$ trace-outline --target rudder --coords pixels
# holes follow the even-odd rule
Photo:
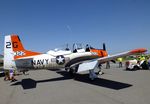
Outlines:
[[[15,68],[14,55],[14,53],[12,47],[13,47],[12,42],[10,34],[9,36],[5,36],[4,43],[4,69],[8,70],[13,69]]]

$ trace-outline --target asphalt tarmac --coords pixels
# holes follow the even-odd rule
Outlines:
[[[150,104],[150,70],[125,71],[123,70],[126,68],[118,68],[118,67],[114,65],[109,69],[105,69],[103,66],[103,70],[104,74],[100,76],[101,77],[96,79],[93,81],[88,80],[88,76],[87,72],[76,75],[75,79],[71,78],[69,74],[63,70],[41,70],[31,71],[27,72],[27,75],[20,75],[15,78],[19,81],[14,82],[6,81],[3,80],[4,77],[0,77],[0,104]]]

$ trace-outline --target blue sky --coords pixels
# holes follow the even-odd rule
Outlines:
[[[105,42],[107,46],[107,50],[111,53],[121,52],[124,51],[136,48],[144,47],[150,49],[150,1],[148,0],[0,0],[0,53],[4,52],[3,51],[3,41],[4,36],[10,34],[14,33],[19,35],[23,43],[25,48],[31,50],[35,51],[44,52],[48,51],[49,49],[53,49],[57,47],[61,47],[68,43],[71,44],[76,43],[91,44],[93,47],[100,48],[102,47],[102,43]]]

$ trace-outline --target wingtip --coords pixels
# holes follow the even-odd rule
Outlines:
[[[147,51],[147,49],[145,48],[139,48],[137,49],[132,50],[129,52],[133,54],[136,53],[143,53]]]

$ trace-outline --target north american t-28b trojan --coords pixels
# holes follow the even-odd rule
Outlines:
[[[16,35],[12,34],[12,35],[5,36],[4,45],[4,69],[7,70],[20,70],[18,71],[37,69],[49,69],[64,68],[71,73],[80,73],[80,72],[89,70],[89,76],[92,80],[98,76],[94,73],[94,69],[96,69],[97,68],[99,64],[112,60],[116,59],[116,58],[130,55],[148,51],[144,48],[141,48],[113,55],[108,55],[105,49],[97,49],[89,47],[87,47],[84,49],[78,48],[74,48],[72,51],[68,49],[64,50],[51,50],[46,53],[34,52],[27,50],[24,48],[22,43],[18,35]]]

